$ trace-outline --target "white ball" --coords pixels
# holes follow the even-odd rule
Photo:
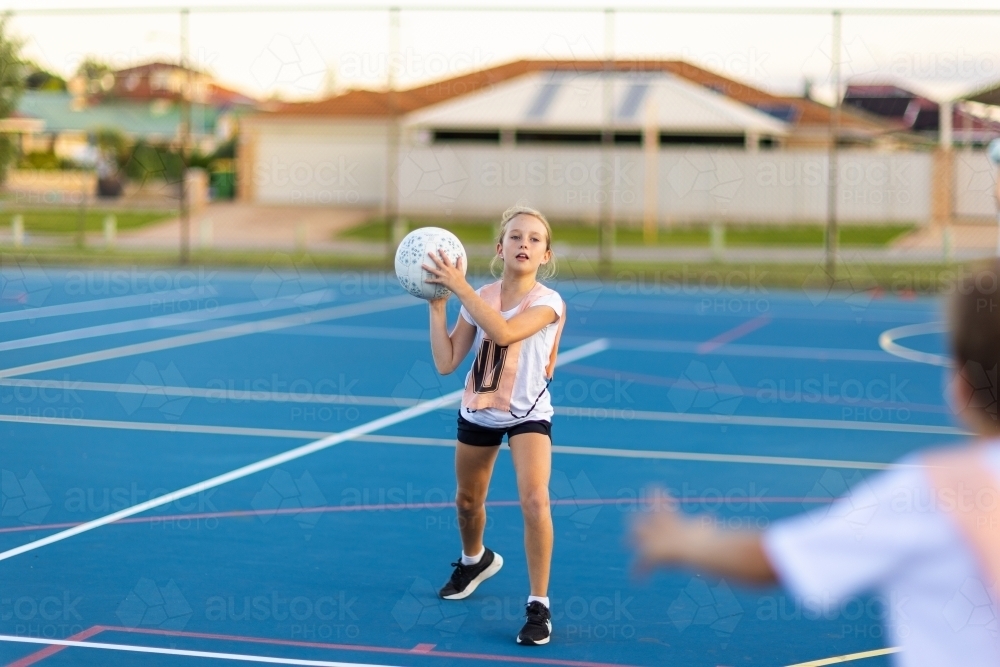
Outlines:
[[[425,264],[433,266],[429,253],[443,250],[453,265],[461,258],[463,275],[467,269],[467,257],[465,249],[458,238],[447,230],[434,227],[423,227],[410,232],[402,241],[398,247],[395,256],[395,271],[400,284],[412,295],[427,300],[442,299],[450,294],[450,290],[439,284],[426,283],[426,280],[434,277],[421,266]]]
[[[994,139],[987,145],[987,156],[994,167],[1000,166],[1000,138]]]

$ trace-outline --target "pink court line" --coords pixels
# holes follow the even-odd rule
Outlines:
[[[703,354],[709,353],[726,344],[742,337],[770,323],[772,317],[768,314],[762,314],[735,327],[697,346],[696,353]]]
[[[147,628],[132,628],[117,626],[105,626],[97,625],[85,631],[91,637],[102,632],[116,632],[196,639],[204,639],[256,644],[362,652],[411,655],[445,658],[461,658],[488,661],[553,665],[561,667],[631,667],[617,663],[603,663],[532,657],[520,657],[514,656],[434,650],[434,645],[426,644],[418,644],[410,649],[368,645],[339,644],[263,638],[233,635],[166,630]],[[64,646],[54,646],[49,648],[61,649],[68,648]],[[24,659],[28,659],[43,652],[43,650]],[[32,662],[35,662],[52,654],[50,653]]]
[[[114,524],[134,524],[192,520],[320,513],[421,510],[432,509],[450,509],[455,505],[451,502],[434,503],[405,503],[329,506],[278,509],[271,511],[244,510],[133,517],[120,520]],[[681,504],[701,503],[706,504],[726,503],[827,504],[833,502],[833,498],[802,497],[736,496],[714,496],[696,496],[674,497]],[[582,507],[591,507],[599,505],[631,504],[644,501],[627,498],[559,499],[550,500],[550,505],[578,505]],[[29,525],[0,528],[0,534],[71,528],[84,522],[66,522],[60,523]],[[515,500],[487,501],[487,507],[520,507],[520,501]]]
[[[7,667],[26,667],[41,661],[50,656],[60,652],[69,647],[60,645],[51,645],[9,664]],[[67,639],[71,641],[82,641],[93,636],[98,634],[104,630],[104,626],[95,625],[69,637]]]

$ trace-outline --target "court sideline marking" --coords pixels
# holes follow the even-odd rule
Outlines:
[[[147,501],[104,516],[86,523],[0,553],[0,561],[19,555],[103,526],[124,518],[152,509],[305,456],[355,438],[408,420],[460,400],[465,390],[460,389],[437,398],[429,400],[338,433],[332,434],[315,441]],[[557,363],[567,363],[602,352],[608,348],[608,340],[598,339],[560,355]],[[412,296],[406,295],[405,299],[412,300]]]
[[[193,300],[192,294],[202,288],[192,287],[160,292],[150,292],[139,295],[131,295],[98,299],[39,307],[13,311],[0,312],[0,323],[16,321],[41,319],[69,315],[146,306],[163,299],[179,297],[183,300]],[[206,298],[201,296],[195,299]]]
[[[958,427],[886,422],[872,422],[825,419],[718,415],[624,410],[612,410],[601,408],[573,408],[554,406],[554,414],[572,418],[589,418],[602,421],[636,422],[641,421],[686,423],[704,425],[793,428],[809,429],[907,433],[914,434],[967,436],[972,434]],[[328,435],[328,432],[287,429],[145,422],[0,414],[0,422],[127,430],[259,437],[314,438]],[[395,407],[412,406],[424,404],[414,399],[400,399]],[[448,403],[433,409],[442,410],[451,409]],[[150,387],[157,390],[161,387]]]
[[[311,660],[228,653],[163,648],[135,645],[82,641],[46,639],[5,635],[0,635],[0,641],[68,647],[111,650],[126,652],[219,659],[224,660],[287,665],[296,665],[314,667],[393,667],[386,665],[378,665],[374,664]]]
[[[77,355],[0,370],[0,378],[5,378],[102,361],[208,342],[213,342],[252,334],[261,333],[317,322],[414,306],[423,303],[409,295],[403,295],[364,302],[331,307],[323,309],[232,325],[140,343],[121,346]]]
[[[188,313],[155,316],[125,321],[115,322],[0,342],[0,352],[112,335],[165,328],[175,326],[222,319],[230,317],[292,309],[299,305],[289,300],[276,300],[264,305],[259,300],[236,303],[217,307],[211,310],[205,309]],[[314,295],[317,299],[314,303],[328,303],[336,298],[336,294],[331,290],[324,290]]]
[[[459,651],[437,650],[435,644],[419,644],[412,648],[407,648],[354,644],[337,644],[296,640],[291,640],[174,630],[164,630],[137,627],[103,626],[97,625],[85,631],[91,636],[104,632],[132,633],[157,636],[215,640],[256,644],[361,652],[369,652],[402,655],[416,655],[439,658],[466,659],[501,662],[552,665],[560,667],[629,667],[628,665],[539,657],[526,657],[515,655],[472,653]],[[60,643],[74,640],[50,640],[39,638],[32,638],[34,643]],[[67,646],[50,644],[50,648],[57,652],[63,650]],[[8,636],[0,635],[0,641],[16,641],[16,638],[7,639]],[[94,642],[85,642],[84,646],[95,646]],[[122,644],[112,644],[109,646],[129,646]],[[335,663],[346,665],[355,665],[355,663]],[[281,664],[300,664],[283,662]],[[141,646],[137,648],[151,648]]]

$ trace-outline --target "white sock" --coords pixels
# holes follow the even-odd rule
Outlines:
[[[485,546],[482,550],[478,555],[474,556],[469,556],[465,554],[464,549],[462,553],[461,560],[462,564],[467,566],[472,565],[478,564],[485,553]]]
[[[542,603],[548,610],[549,607],[549,597],[542,597],[530,595],[528,597],[528,604],[535,601]]]

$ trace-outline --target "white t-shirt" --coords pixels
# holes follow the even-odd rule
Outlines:
[[[474,411],[461,407],[461,415],[470,422],[490,428],[509,427],[527,421],[551,421],[553,410],[547,385],[546,370],[559,325],[558,319],[521,342],[517,373],[514,381],[509,411],[487,408]],[[564,305],[560,296],[554,292],[537,299],[530,307],[547,306],[553,309],[558,318],[563,316]],[[464,306],[460,310],[461,317],[478,328],[472,350],[476,353],[480,348],[484,334],[483,329],[476,324]],[[501,313],[505,320],[517,314],[520,304],[509,310]],[[470,381],[471,369],[466,378],[466,385]]]
[[[887,645],[903,647],[894,657],[894,664],[904,667],[995,667],[1000,664],[1000,600],[955,521],[937,506],[931,482],[915,456],[900,462],[911,467],[895,468],[858,483],[849,493],[825,508],[775,523],[764,535],[764,547],[780,581],[801,600],[803,607],[844,621],[845,626],[874,623],[868,610],[858,621],[856,615],[860,605],[851,597],[869,591],[877,591],[886,610],[883,620]],[[1000,442],[987,445],[987,464],[1000,480]]]

